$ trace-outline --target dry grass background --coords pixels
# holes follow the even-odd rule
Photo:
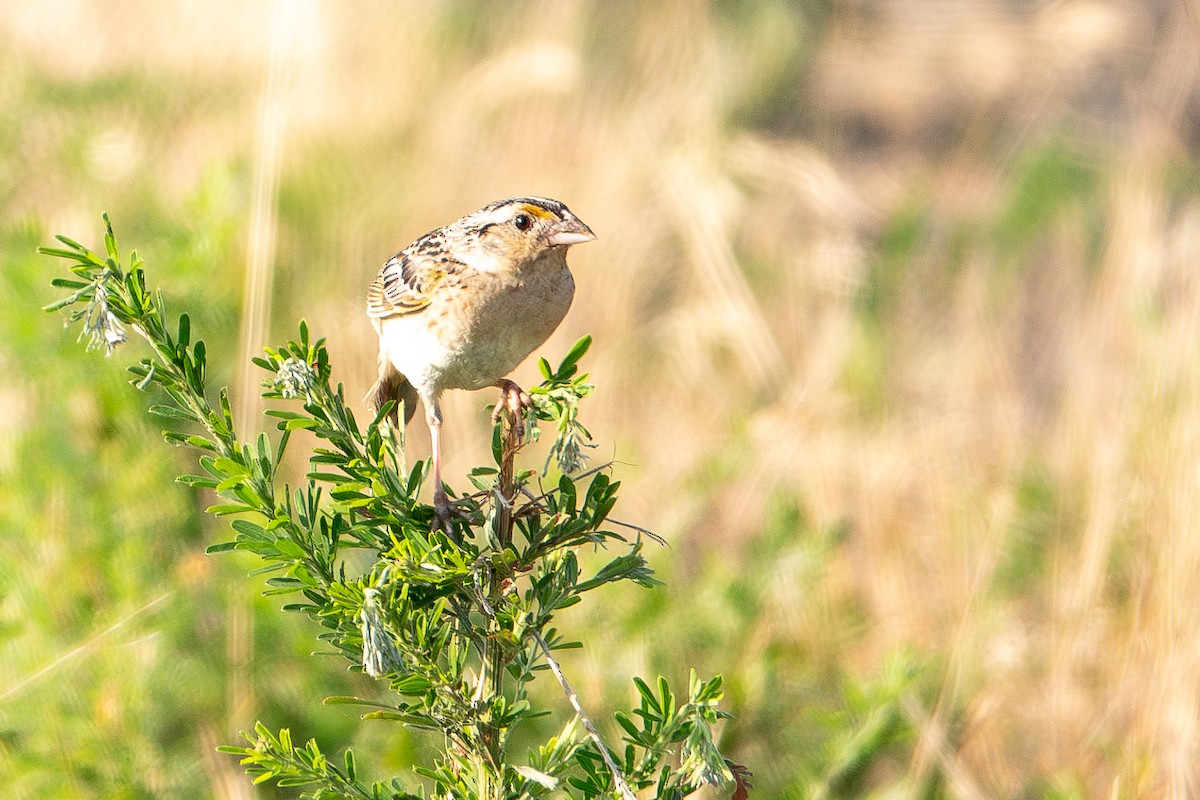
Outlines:
[[[621,517],[642,521],[669,537],[673,581],[700,597],[714,560],[728,570],[757,569],[760,615],[715,661],[745,671],[737,694],[742,718],[775,703],[770,681],[754,679],[756,657],[780,643],[807,652],[824,648],[851,673],[869,675],[897,648],[913,648],[935,664],[935,691],[904,697],[905,716],[919,735],[903,768],[913,786],[933,770],[945,776],[946,796],[1200,797],[1200,362],[1200,200],[1197,196],[1199,9],[1193,2],[761,2],[353,3],[150,3],[47,0],[4,11],[1,102],[20,108],[21,75],[38,74],[52,85],[124,86],[92,104],[85,122],[43,103],[6,140],[5,209],[87,242],[103,207],[133,243],[147,204],[155,219],[212,231],[245,261],[215,265],[198,254],[190,280],[234,301],[246,289],[243,348],[282,338],[300,315],[329,337],[352,396],[370,385],[375,343],[360,310],[364,288],[384,258],[419,234],[496,197],[530,192],[563,198],[601,237],[572,253],[578,303],[544,351],[552,357],[585,331],[596,335],[589,423],[625,483]],[[784,496],[804,510],[798,537],[840,526],[841,538],[815,572],[786,536],[758,562],[772,506]],[[447,401],[449,474],[485,456],[481,397],[461,394]],[[786,754],[744,735],[740,747],[771,789],[786,794]],[[647,663],[656,635],[652,620],[635,641],[614,641],[600,671]],[[67,149],[76,156],[51,170],[35,166]]]

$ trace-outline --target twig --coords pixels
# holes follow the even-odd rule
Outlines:
[[[561,491],[557,486],[551,489],[542,491],[541,494],[535,495],[522,485],[518,488],[519,492],[530,500],[515,513],[518,517],[526,514],[528,508],[537,504],[554,494]],[[590,468],[577,474],[570,476],[572,481],[578,481],[610,468],[615,462],[608,462]],[[481,500],[496,491],[492,490],[478,491],[464,497]],[[626,527],[637,527],[630,525]],[[539,484],[541,479],[539,476]]]
[[[616,787],[625,800],[636,800],[635,796],[626,783],[619,769],[602,740],[598,732],[563,673],[560,666],[551,653],[549,646],[536,628],[530,626],[529,631],[542,649],[550,668],[589,735],[597,747],[606,765],[613,776]]]
[[[597,465],[576,474],[569,476],[571,481],[579,481],[600,472],[611,468],[615,462],[610,461],[602,464]],[[536,498],[539,500],[544,499],[555,493],[560,491],[556,485],[554,488],[545,491]]]
[[[610,516],[607,516],[605,521],[633,530],[650,538],[660,545],[669,547],[669,543],[661,536],[638,525],[621,521]]]
[[[517,491],[514,479],[514,468],[515,454],[522,444],[519,429],[520,420],[513,412],[501,413],[502,457],[495,492],[498,503],[496,522],[496,537],[502,550],[512,543],[513,514]]]
[[[0,701],[6,700],[37,680],[74,658],[85,653],[100,641],[124,627],[134,619],[151,610],[174,594],[173,590],[164,592],[137,609],[127,614],[105,629],[95,634],[62,655],[5,689],[0,695]]]
[[[529,509],[541,503],[543,501],[561,490],[557,487],[544,491],[535,497],[528,492],[524,493],[531,499],[516,512],[517,517],[526,515]],[[607,462],[607,463],[596,466],[569,477],[573,482],[578,481],[610,468],[614,462]]]

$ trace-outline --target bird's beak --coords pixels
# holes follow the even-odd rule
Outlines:
[[[554,227],[546,240],[550,246],[567,246],[579,244],[594,240],[596,237],[589,227],[577,218],[569,216]]]

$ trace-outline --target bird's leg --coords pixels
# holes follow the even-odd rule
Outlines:
[[[442,421],[439,414],[429,414],[427,420],[431,436],[431,443],[434,477],[434,491],[433,498],[436,517],[435,530],[441,528],[447,535],[454,536],[453,530],[450,523],[450,507],[449,500],[444,488],[441,476],[440,433]]]
[[[532,407],[532,398],[519,385],[508,379],[502,379],[494,385],[500,389],[500,397],[492,413],[492,420],[493,424],[499,421],[501,413],[506,409],[510,412],[514,429],[518,437],[524,437],[524,410]]]

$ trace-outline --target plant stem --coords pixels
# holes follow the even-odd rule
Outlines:
[[[567,680],[558,663],[552,655],[548,644],[535,627],[531,627],[530,632],[544,652],[547,663],[587,732],[592,739],[605,763],[613,777],[615,786],[625,800],[637,800],[624,779],[619,769],[601,738],[599,733],[579,700],[578,696]]]
[[[515,455],[522,442],[517,420],[509,411],[501,414],[501,433],[502,441],[500,470],[496,486],[498,509],[495,526],[495,541],[501,553],[511,545],[514,521],[513,510],[518,491],[514,476]],[[492,723],[484,727],[482,739],[488,749],[491,763],[500,773],[494,777],[486,764],[481,763],[480,795],[483,800],[503,800],[506,794],[504,783],[503,732],[498,724]],[[503,694],[503,679],[508,660],[500,643],[494,635],[486,639],[486,652],[483,658],[487,690],[484,696],[488,702]],[[488,584],[485,589],[488,603],[484,610],[489,617],[491,626],[496,626],[494,611],[502,600],[505,587],[511,576],[498,558],[488,572]]]
[[[499,509],[496,524],[496,538],[501,549],[507,548],[512,543],[513,519],[513,510],[518,491],[514,478],[514,467],[515,455],[522,443],[521,433],[518,429],[519,420],[507,411],[501,415],[502,437],[502,455],[497,485]]]

